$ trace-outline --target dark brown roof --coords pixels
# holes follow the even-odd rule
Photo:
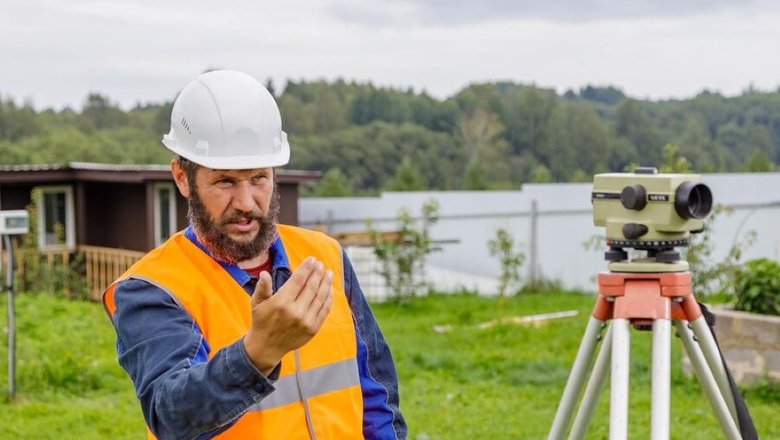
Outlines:
[[[171,181],[172,177],[169,165],[153,164],[108,164],[84,162],[70,162],[66,164],[36,164],[0,165],[0,184],[7,183],[53,183],[71,181],[97,181],[133,183],[153,180],[166,181]],[[277,169],[278,181],[282,183],[298,183],[306,181],[317,181],[321,179],[322,172],[312,171]]]

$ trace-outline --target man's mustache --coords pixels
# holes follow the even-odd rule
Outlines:
[[[254,210],[249,212],[235,212],[225,217],[222,217],[219,221],[219,226],[225,226],[229,224],[241,221],[252,220],[262,221],[264,218],[263,214],[258,210]]]

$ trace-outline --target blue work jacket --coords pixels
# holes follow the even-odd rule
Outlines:
[[[158,287],[143,280],[129,279],[119,282],[113,294],[116,308],[112,321],[117,333],[117,350],[119,362],[132,379],[147,424],[158,439],[177,438],[208,439],[225,430],[259,398],[265,397],[274,390],[273,382],[278,376],[278,368],[268,377],[263,376],[247,358],[241,339],[223,349],[209,360],[210,348],[191,316],[168,294]],[[358,351],[357,361],[364,407],[363,432],[366,439],[406,439],[407,428],[399,407],[397,374],[389,349],[362,292],[353,268],[347,256],[343,253],[344,286],[356,330]],[[271,247],[273,291],[277,291],[290,277],[291,272],[281,240],[277,237]],[[238,266],[217,261],[250,296],[256,281]],[[199,242],[192,228],[185,229],[185,236],[207,254],[208,250]],[[210,411],[201,411],[200,402],[208,405]],[[188,405],[181,402],[199,403]]]

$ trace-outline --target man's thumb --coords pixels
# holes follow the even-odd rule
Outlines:
[[[271,297],[273,293],[272,290],[272,283],[271,278],[269,273],[264,271],[260,273],[259,277],[252,296],[252,305],[254,306],[258,304]]]

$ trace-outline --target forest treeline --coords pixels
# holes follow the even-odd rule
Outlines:
[[[780,92],[762,92],[750,89],[733,98],[705,91],[688,100],[647,101],[627,97],[619,88],[587,86],[561,94],[537,86],[505,82],[471,84],[448,99],[440,100],[423,93],[339,80],[335,81],[289,81],[280,93],[270,83],[266,84],[277,99],[292,146],[291,168],[323,171],[323,181],[309,192],[315,195],[345,195],[377,193],[382,190],[455,189],[518,189],[524,182],[587,181],[596,172],[629,170],[634,165],[661,166],[670,151],[690,161],[690,168],[696,172],[771,171],[780,160]],[[172,102],[138,105],[126,112],[106,96],[94,93],[87,97],[81,110],[36,110],[7,96],[0,98],[0,164],[53,163],[80,161],[115,163],[167,163],[171,157],[159,141],[168,128]]]

